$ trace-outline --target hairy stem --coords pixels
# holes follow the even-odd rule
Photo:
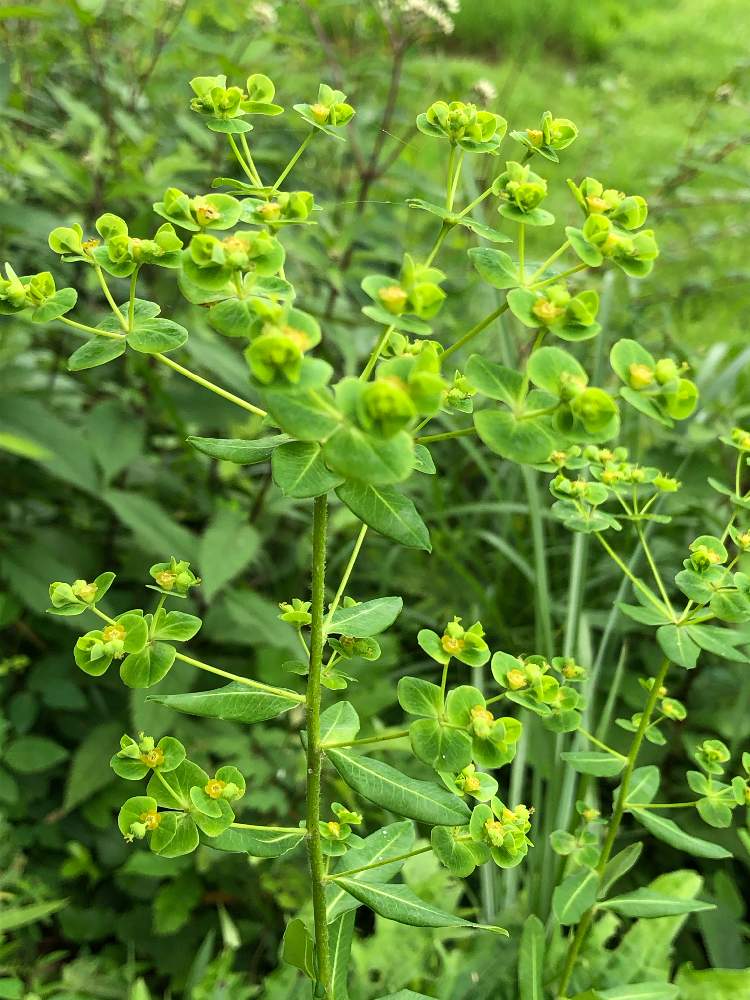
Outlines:
[[[322,754],[320,726],[322,661],[324,637],[324,615],[327,503],[326,494],[315,498],[313,509],[313,532],[310,658],[307,694],[307,779],[306,783],[308,851],[313,903],[318,983],[323,989],[323,997],[329,996],[331,971],[324,882],[326,873],[319,828],[320,812]]]

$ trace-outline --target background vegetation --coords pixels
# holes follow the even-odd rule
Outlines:
[[[713,527],[715,496],[704,484],[708,474],[724,478],[723,457],[701,444],[747,418],[750,396],[745,326],[749,294],[750,65],[745,64],[748,14],[744,0],[609,0],[599,3],[464,0],[449,27],[420,14],[384,22],[375,4],[334,0],[264,3],[245,0],[47,0],[30,4],[0,3],[0,259],[11,259],[18,273],[61,266],[41,250],[53,225],[89,222],[106,208],[151,231],[153,203],[170,184],[193,192],[210,176],[233,172],[223,147],[189,112],[187,80],[196,74],[267,72],[276,79],[281,103],[310,100],[321,79],[344,88],[358,111],[349,145],[313,144],[301,163],[299,179],[327,209],[317,227],[298,227],[291,256],[304,307],[322,318],[327,352],[353,367],[370,350],[373,332],[360,313],[362,274],[396,265],[404,247],[422,252],[435,236],[428,217],[405,208],[406,196],[434,199],[442,183],[434,147],[413,129],[414,116],[439,96],[483,101],[522,128],[548,108],[577,122],[583,133],[565,160],[572,178],[592,171],[610,185],[647,194],[663,253],[652,275],[636,287],[622,276],[604,285],[606,345],[624,335],[691,362],[702,390],[701,413],[678,438],[664,439],[629,414],[624,437],[637,453],[685,481],[658,558],[677,567],[687,540]],[[200,642],[208,657],[273,682],[290,683],[281,666],[294,649],[273,602],[299,593],[309,550],[300,503],[272,492],[265,466],[243,469],[195,460],[187,435],[253,436],[259,429],[219,400],[135,355],[93,374],[66,373],[67,335],[16,319],[3,323],[0,343],[0,997],[146,999],[138,978],[145,976],[152,996],[198,1000],[296,997],[293,971],[274,972],[284,923],[305,897],[303,859],[239,863],[209,850],[170,862],[124,844],[112,825],[123,787],[107,764],[123,730],[169,731],[188,742],[203,765],[218,757],[250,776],[252,812],[270,823],[298,819],[296,762],[280,729],[248,730],[168,715],[110,677],[92,685],[72,664],[68,619],[45,617],[48,582],[117,567],[124,585],[140,586],[144,566],[173,553],[195,562],[204,580],[198,610],[210,604]],[[616,714],[629,715],[638,697],[637,675],[657,654],[635,624],[609,615],[617,583],[609,567],[588,559],[586,543],[545,518],[545,545],[533,550],[528,501],[537,491],[546,505],[546,483],[480,454],[469,438],[436,446],[442,477],[423,477],[421,504],[435,547],[429,559],[373,538],[354,582],[370,595],[388,591],[395,576],[408,599],[398,634],[374,668],[362,663],[348,696],[372,728],[387,723],[399,676],[429,669],[413,639],[419,627],[439,625],[455,613],[482,619],[494,649],[542,649],[548,620],[557,651],[568,621],[567,644],[584,664],[599,649],[603,698],[626,649],[628,658]],[[703,891],[719,908],[683,926],[681,918],[664,918],[634,931],[619,951],[649,968],[680,967],[682,997],[750,997],[750,971],[702,987],[699,969],[750,967],[745,908],[750,852],[735,840],[730,866],[702,865],[660,843],[648,852],[638,880],[685,867],[704,879]],[[452,1000],[515,997],[497,941],[400,927],[377,920],[357,925],[352,1000],[367,1000],[404,987]],[[680,737],[690,749],[708,730],[739,749],[750,734],[750,687],[746,666],[725,664],[682,676],[674,692],[690,709]],[[150,292],[190,328],[191,365],[243,393],[246,365],[167,284]],[[444,262],[454,302],[440,319],[445,343],[488,310],[488,300],[465,264],[463,238],[454,235]],[[494,872],[469,888],[511,928],[525,913],[517,876]],[[460,906],[460,888],[426,855],[407,864],[405,877],[423,896]],[[300,138],[286,118],[269,124],[257,156],[260,166],[285,162]],[[550,762],[531,745],[522,784],[524,799],[538,804]],[[356,525],[345,509],[333,510],[332,575],[348,553]],[[676,786],[681,785],[683,746],[650,748]],[[510,322],[487,333],[505,351],[517,334]],[[196,682],[178,664],[163,685],[166,690]],[[484,180],[465,172],[467,195]],[[560,200],[552,209],[565,218],[574,207]]]

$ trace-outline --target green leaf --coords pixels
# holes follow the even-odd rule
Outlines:
[[[654,835],[677,849],[693,856],[717,860],[732,857],[731,853],[721,846],[690,835],[681,829],[676,823],[659,815],[654,811],[635,808],[630,808],[630,811],[646,829]]]
[[[415,841],[415,830],[413,824],[409,819],[390,824],[363,839],[359,845],[351,848],[337,860],[338,871],[344,872],[380,862],[390,857],[399,857],[412,849]],[[339,886],[329,884],[326,889],[327,917],[329,923],[342,913],[357,908],[361,903]],[[391,881],[401,870],[405,861],[401,859],[360,873],[357,877],[358,881],[379,883]]]
[[[0,913],[0,934],[31,924],[43,921],[48,917],[60,910],[68,904],[68,899],[64,899],[19,906],[4,906]]]
[[[19,737],[13,740],[5,747],[3,761],[12,770],[21,774],[34,774],[43,772],[50,769],[67,758],[69,754],[65,748],[53,740],[42,736],[29,735]]]
[[[734,645],[737,641],[737,635],[729,630],[718,627],[714,627],[707,625],[689,625],[686,630],[691,639],[703,649],[725,659],[736,662],[748,662],[747,655],[736,649]]]
[[[512,407],[518,404],[523,399],[524,376],[519,372],[487,360],[481,355],[472,355],[467,362],[465,372],[471,384],[480,393],[489,398],[501,401]]]
[[[521,936],[518,965],[518,972],[519,1000],[544,1000],[543,980],[546,939],[544,924],[533,914],[526,918]]]
[[[498,289],[507,289],[520,285],[521,281],[515,263],[507,253],[492,248],[478,247],[469,249],[468,254],[472,264],[484,281]]]
[[[176,650],[172,645],[162,642],[151,642],[142,651],[128,655],[120,666],[120,675],[122,680],[129,688],[147,688],[153,686],[164,678],[171,668],[175,660]]]
[[[292,831],[256,828],[252,829],[237,827],[231,827],[215,837],[205,839],[207,845],[221,851],[233,853],[245,853],[253,857],[270,858],[278,858],[288,853],[301,844],[306,835],[306,830]]]
[[[679,990],[680,1000],[743,1000],[750,995],[750,969],[718,969],[696,970],[688,963],[680,968],[674,983]]]
[[[450,872],[454,877],[465,878],[472,874],[479,863],[483,863],[489,859],[489,849],[484,845],[471,842],[458,840],[455,835],[455,830],[461,828],[433,827],[431,834],[431,844],[433,852],[438,859]]]
[[[336,489],[337,496],[358,518],[374,530],[404,546],[430,552],[431,544],[428,530],[412,501],[391,487],[376,486],[353,481],[344,483]]]
[[[325,754],[348,785],[366,798],[397,814],[432,825],[454,826],[466,824],[471,812],[464,801],[434,783],[413,778],[380,761],[340,749],[329,749]]]
[[[690,636],[685,628],[675,625],[676,624],[664,625],[657,629],[656,635],[659,644],[666,657],[676,664],[688,669],[695,667],[700,653],[700,648]]]
[[[641,624],[652,626],[662,625],[671,621],[671,618],[666,608],[662,614],[653,606],[646,607],[638,605],[632,605],[620,602],[616,605],[626,616]]]
[[[658,790],[660,782],[660,771],[655,765],[646,765],[635,769],[632,774],[628,794],[629,801],[647,804],[652,802]],[[619,784],[614,792],[615,797],[619,796],[620,788]]]
[[[596,997],[600,1000],[677,1000],[679,992],[676,986],[662,982],[644,982],[615,987],[610,989],[596,991]]]
[[[290,437],[285,434],[277,434],[253,440],[236,439],[207,438],[191,436],[186,440],[198,451],[218,460],[226,461],[241,465],[248,465],[257,464],[268,459],[277,447],[291,441]]]
[[[154,318],[138,321],[134,330],[127,335],[127,342],[130,347],[139,352],[147,354],[166,353],[184,345],[188,338],[188,330],[173,321],[161,318]]]
[[[620,896],[611,898],[598,904],[600,908],[611,909],[622,916],[630,918],[651,918],[678,915],[717,909],[714,904],[703,902],[699,900],[668,897],[649,888],[642,888]]]
[[[479,436],[490,450],[511,461],[523,464],[535,464],[547,461],[550,455],[555,450],[556,442],[547,418],[538,418],[520,419],[509,410],[499,409],[484,409],[474,412],[474,423]]]
[[[373,599],[347,607],[338,606],[327,629],[328,633],[360,638],[370,637],[382,633],[393,624],[403,608],[403,601],[401,597],[393,596]]]
[[[237,682],[232,682],[224,687],[207,691],[191,693],[155,696],[150,696],[148,700],[186,714],[250,724],[271,719],[289,710],[300,703],[300,697],[292,693],[287,697],[249,687]]]
[[[208,602],[252,563],[260,547],[260,536],[256,528],[248,522],[248,513],[239,508],[231,507],[220,507],[201,538],[199,550],[199,562],[204,592]]]
[[[635,865],[643,851],[643,843],[639,841],[629,845],[611,859],[607,864],[603,873],[599,896],[605,897],[611,887]]]
[[[599,876],[597,872],[587,868],[583,868],[567,877],[555,888],[553,896],[553,910],[556,918],[561,925],[568,925],[577,924],[587,910],[591,908],[596,901],[599,885]]]
[[[444,708],[444,699],[442,691],[439,686],[421,678],[406,676],[399,680],[397,690],[398,701],[404,711],[410,714],[437,719],[442,715]]]
[[[382,486],[402,481],[411,474],[414,464],[414,443],[410,435],[403,430],[386,439],[370,434],[349,423],[343,425],[326,440],[323,450],[323,456],[328,467],[347,480]]]
[[[585,386],[588,381],[588,377],[582,366],[569,352],[557,347],[541,347],[530,356],[527,367],[527,373],[532,382],[540,388],[558,397],[563,395],[564,383],[567,378],[575,379]]]
[[[315,950],[313,941],[303,922],[300,918],[295,918],[289,922],[285,930],[282,947],[282,960],[303,972],[309,979],[314,980],[316,976],[315,965]]]
[[[337,878],[333,876],[334,881],[380,916],[407,925],[423,927],[472,927],[492,930],[507,937],[508,932],[501,928],[485,927],[439,909],[417,897],[407,885],[374,884],[361,882],[354,878]]]
[[[178,611],[165,612],[162,608],[154,623],[153,638],[168,641],[187,641],[195,636],[200,629],[202,624],[201,619],[193,615]]]
[[[176,769],[170,772],[165,784],[158,773],[154,773],[147,784],[146,795],[155,799],[158,805],[166,809],[183,810],[193,809],[190,793],[191,788],[196,786],[203,788],[209,779],[208,774],[196,764],[188,760],[184,760]],[[164,822],[166,815],[162,820]]]
[[[342,477],[330,471],[323,460],[321,447],[317,442],[291,441],[275,449],[272,454],[272,464],[273,480],[286,496],[300,499],[313,497],[325,494],[342,483]]]
[[[76,290],[72,288],[65,288],[56,291],[53,295],[34,310],[31,317],[33,323],[46,323],[57,319],[73,309],[76,304],[78,296]]]
[[[358,714],[349,701],[338,701],[325,710],[320,716],[320,732],[321,742],[324,747],[329,743],[347,742],[356,738],[360,728],[360,722]]]
[[[329,438],[342,422],[342,416],[336,407],[330,390],[325,387],[294,391],[267,388],[264,392],[265,405],[272,417],[284,431],[296,438],[312,441],[321,441]]]
[[[597,777],[613,777],[620,773],[627,762],[625,758],[617,757],[605,752],[599,752],[586,750],[577,752],[563,752],[560,757],[572,766],[574,770],[580,773],[593,775]]]
[[[121,356],[126,351],[126,343],[124,339],[118,340],[101,336],[97,336],[82,344],[68,359],[67,366],[69,370],[74,372],[84,370],[102,365]]]
[[[348,987],[348,973],[354,929],[355,913],[351,911],[341,915],[332,923],[329,929],[329,936],[331,959],[331,969],[330,1000],[349,1000]]]

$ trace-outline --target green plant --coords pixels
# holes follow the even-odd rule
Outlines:
[[[314,223],[312,195],[280,188],[318,131],[338,140],[354,112],[342,93],[322,84],[315,103],[294,106],[311,129],[273,184],[263,184],[248,143],[251,116],[280,114],[271,80],[256,73],[242,89],[221,76],[196,78],[192,106],[213,132],[224,133],[246,179],[219,178],[213,183],[233,193],[189,196],[171,187],[153,208],[167,220],[151,238],[133,237],[125,221],[108,212],[95,220],[99,238],[87,239],[80,225],[57,227],[50,235],[51,250],[92,270],[112,313],[95,326],[70,317],[78,299],[73,288],[58,289],[48,272],[18,278],[9,264],[0,291],[0,310],[10,314],[31,310],[32,323],[60,322],[88,338],[67,362],[71,372],[100,367],[131,351],[144,354],[262,420],[269,434],[255,439],[189,439],[196,451],[244,466],[271,460],[272,478],[285,496],[312,501],[312,600],[295,597],[280,607],[304,654],[287,668],[307,680],[305,693],[231,673],[176,650],[201,629],[201,618],[166,606],[201,584],[187,561],[173,557],[151,567],[149,588],[159,594],[153,613],[132,609],[112,616],[99,606],[115,574],[50,586],[51,612],[67,618],[93,612],[104,624],[76,641],[74,659],[85,673],[101,677],[116,660],[124,683],[138,690],[161,682],[177,660],[231,682],[219,690],[152,696],[156,703],[199,717],[254,724],[305,705],[306,823],[296,828],[237,822],[247,780],[232,764],[209,776],[173,737],[123,736],[111,768],[126,780],[150,779],[145,794],[125,801],[117,822],[126,841],[148,838],[151,851],[164,858],[180,858],[204,842],[219,850],[274,858],[307,844],[314,934],[300,918],[288,924],[283,957],[311,979],[315,997],[344,997],[354,909],[361,903],[387,919],[429,927],[485,926],[425,903],[406,884],[392,884],[405,860],[430,851],[458,878],[489,862],[507,870],[522,863],[531,844],[532,808],[499,795],[493,771],[513,761],[523,728],[515,715],[496,717],[489,707],[503,700],[537,717],[561,747],[566,733],[578,735],[555,759],[586,777],[623,777],[607,829],[583,793],[570,827],[550,832],[549,842],[570,866],[552,894],[552,912],[559,926],[575,926],[564,958],[551,950],[547,976],[565,996],[596,913],[612,910],[627,917],[663,916],[706,909],[646,890],[615,898],[605,893],[637,860],[637,850],[612,857],[622,818],[629,811],[651,833],[704,857],[722,857],[722,847],[688,836],[650,811],[683,803],[655,804],[654,772],[636,770],[643,740],[660,741],[660,722],[684,718],[685,708],[662,688],[669,666],[693,667],[702,648],[729,659],[744,657],[730,631],[704,623],[750,621],[747,577],[728,563],[727,538],[742,552],[749,540],[730,523],[722,537],[699,535],[675,581],[689,603],[678,611],[650,551],[648,529],[669,520],[654,509],[660,495],[678,490],[677,479],[628,460],[626,449],[605,447],[620,431],[619,405],[570,352],[545,340],[584,341],[600,334],[598,293],[566,283],[578,274],[610,263],[632,279],[648,275],[658,254],[644,199],[606,188],[592,177],[570,186],[585,219],[542,261],[527,255],[527,238],[553,225],[545,178],[530,169],[535,157],[554,164],[578,135],[574,123],[545,113],[540,128],[511,133],[522,152],[463,210],[455,206],[465,156],[495,156],[508,126],[502,117],[461,102],[437,102],[416,120],[421,133],[449,144],[444,204],[413,199],[410,205],[441,220],[435,242],[423,261],[406,252],[398,275],[370,274],[362,283],[365,316],[383,328],[361,373],[334,382],[332,365],[308,354],[322,339],[316,316],[297,307],[285,270],[284,229]],[[408,728],[360,737],[358,715],[347,700],[323,709],[323,690],[344,690],[352,678],[346,661],[379,659],[379,639],[402,611],[399,595],[356,601],[346,589],[369,528],[409,548],[430,551],[429,532],[413,502],[397,487],[415,473],[436,474],[428,443],[475,434],[499,458],[552,474],[553,513],[568,529],[595,537],[643,601],[624,610],[641,624],[654,625],[665,660],[646,684],[645,708],[620,726],[634,735],[625,755],[581,727],[586,670],[569,655],[491,653],[479,621],[467,628],[455,617],[442,631],[420,630],[418,644],[442,669],[439,684],[420,677],[402,677],[397,700],[414,720]],[[154,266],[176,271],[186,300],[202,307],[216,332],[243,340],[253,388],[264,408],[209,381],[168,356],[188,341],[187,328],[160,316],[160,305],[137,297],[140,269]],[[493,247],[474,247],[468,256],[482,280],[507,295],[496,308],[447,347],[430,336],[447,296],[436,260],[448,235],[458,227],[494,245],[514,242],[505,232],[471,214],[493,198],[503,226],[518,226],[514,256]],[[619,340],[610,356],[625,402],[667,428],[691,415],[697,401],[696,387],[672,358],[656,359],[632,340]],[[748,794],[745,775],[721,782],[731,751],[710,738],[695,753],[700,770],[687,774],[700,818],[721,829]],[[449,377],[444,365],[507,311],[535,333],[518,370],[477,353]],[[363,523],[331,603],[326,602],[326,528],[331,491]],[[408,737],[414,756],[443,782],[424,781],[358,751]],[[655,580],[656,592],[633,572],[604,536],[631,522]],[[363,820],[352,792],[405,819],[362,838],[353,831]],[[524,984],[530,950],[542,954],[539,918],[548,916],[544,879],[521,943]],[[450,687],[451,668],[478,670],[489,661],[500,692],[489,696],[471,683]],[[322,766],[327,759],[344,782],[347,802],[331,804],[331,820],[321,810]],[[748,504],[740,483],[749,437],[738,429],[728,441],[739,451],[735,489],[716,485],[740,510]],[[419,433],[438,414],[472,414],[472,424],[434,435]],[[430,844],[415,847],[411,819],[431,827]],[[128,299],[119,305],[107,278],[130,279]],[[540,959],[530,973],[541,987]],[[597,750],[577,750],[579,736]],[[578,262],[559,270],[566,253]],[[175,227],[192,233],[187,246]]]

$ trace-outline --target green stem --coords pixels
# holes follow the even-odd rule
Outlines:
[[[425,444],[476,434],[476,428],[472,426],[465,428],[452,431],[439,433],[415,438],[415,442]]]
[[[627,757],[609,746],[583,728],[579,727],[577,731],[579,733],[593,744],[614,757],[627,761]]]
[[[610,859],[625,810],[630,783],[644,738],[659,697],[659,690],[663,685],[671,662],[665,658],[651,687],[648,700],[627,756],[627,764],[622,776],[619,791],[603,848],[596,870],[602,875]],[[576,960],[593,920],[594,907],[587,911],[578,925],[569,947],[558,990],[560,996],[564,997],[575,967]]]
[[[448,357],[463,347],[467,343],[489,326],[493,321],[507,311],[508,305],[506,301],[484,319],[478,323],[457,340],[455,343],[446,348],[440,356],[441,363]]]
[[[490,186],[465,207],[458,215],[457,218],[462,218],[471,212],[476,207],[484,201],[492,192],[492,187]]]
[[[246,162],[240,151],[232,134],[228,132],[228,140],[235,156],[239,164],[243,171],[253,184],[258,184],[258,179],[253,173],[250,167]]]
[[[391,864],[407,860],[413,857],[423,854],[432,850],[432,847],[430,845],[420,848],[370,864],[341,872],[335,873],[329,876],[329,880],[333,880],[343,877],[348,877]]]
[[[126,335],[97,328],[72,320],[64,316],[57,319],[61,322],[73,328],[81,330],[94,335],[117,340],[124,340]]]
[[[461,150],[455,169],[453,177],[448,194],[448,200],[447,207],[449,211],[452,211],[459,179],[460,177],[464,156],[464,151]]]
[[[327,510],[327,496],[323,495],[315,498],[313,506],[313,538],[312,567],[310,667],[307,691],[307,779],[306,783],[308,850],[313,902],[318,983],[322,988],[324,997],[329,997],[331,974],[328,929],[326,913],[325,886],[326,871],[319,828],[320,816],[322,753],[320,728],[322,663],[324,639],[324,610]]]
[[[241,133],[240,138],[246,160],[255,177],[256,182],[259,187],[263,186],[259,172],[253,160],[245,133]]]
[[[230,824],[232,828],[252,830],[253,831],[265,831],[283,833],[298,834],[304,832],[301,827],[287,827],[279,826],[257,825],[234,822]]]
[[[94,264],[94,269],[105,296],[113,312],[119,321],[122,328],[125,333],[129,332],[127,320],[116,303],[109,288],[108,284],[101,268],[98,264]]]
[[[286,178],[314,136],[314,130],[311,130],[307,135],[296,152],[292,157],[274,184],[272,190],[275,193]]]
[[[445,238],[452,227],[443,220],[440,230],[433,246],[426,260],[425,265],[430,266],[433,262]]]
[[[360,529],[351,554],[333,601],[330,606],[329,612],[326,618],[323,631],[327,631],[335,613],[343,596],[366,535],[368,529],[367,525],[363,523]]]
[[[266,411],[222,388],[176,362],[164,354],[154,354],[153,357],[185,377],[249,412],[262,417],[267,416]]]
[[[359,377],[363,381],[367,381],[369,378],[389,340],[391,334],[395,329],[394,325],[388,326],[380,337],[363,370]]]
[[[566,240],[557,251],[556,251],[545,260],[529,278],[529,283],[533,284],[547,269],[553,263],[570,247],[570,241]]]
[[[663,581],[653,557],[641,524],[636,522],[636,532],[641,544],[653,576],[665,605],[669,608],[670,613],[674,616],[674,610],[668,595]]]
[[[525,282],[525,238],[526,228],[524,224],[520,222],[519,227],[518,247],[519,261],[519,274],[522,286]]]
[[[581,263],[550,278],[528,285],[529,288],[537,290],[562,280],[587,268],[588,265]]]
[[[135,295],[140,267],[136,267],[131,277],[129,294],[128,311],[128,329],[132,331],[134,327]]]
[[[370,744],[375,744],[404,738],[409,735],[409,730],[402,730],[395,732],[391,732],[374,736],[358,738],[353,740],[323,744],[324,749],[335,749]]]
[[[452,206],[451,201],[451,192],[453,181],[453,177],[455,158],[455,153],[456,149],[455,145],[451,144],[448,163],[446,187],[446,197],[445,202],[446,208],[449,212]]]
[[[606,541],[601,532],[594,532],[595,536],[615,563],[635,587],[643,593],[657,609],[663,612],[665,608],[656,596],[640,579],[635,576],[629,568]]]
[[[667,803],[636,803],[626,802],[625,809],[637,808],[646,810],[649,809],[672,809],[693,807],[697,805],[699,800],[695,800],[687,802]]]

